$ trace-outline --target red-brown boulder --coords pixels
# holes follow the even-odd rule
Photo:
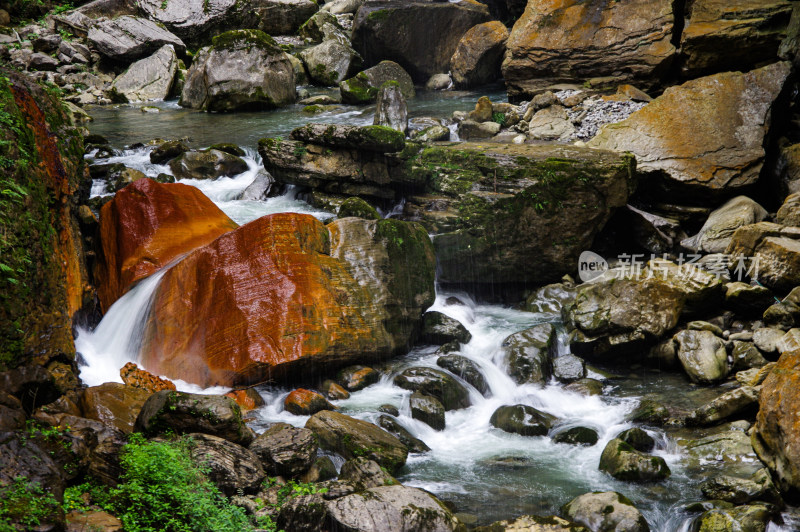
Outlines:
[[[234,400],[240,407],[243,411],[256,409],[266,404],[260,394],[253,388],[244,388],[246,389],[234,390],[225,394],[225,396]]]
[[[284,400],[284,408],[291,413],[297,415],[312,415],[320,411],[327,410],[334,410],[335,408],[324,396],[317,392],[310,390],[300,388],[292,391]]]
[[[151,316],[144,338],[141,362],[149,371],[205,386],[242,384],[298,376],[310,370],[321,371],[388,356],[408,347],[423,311],[433,302],[434,257],[431,242],[422,226],[393,220],[341,219],[327,226],[309,215],[285,213],[262,217],[189,254],[165,274],[155,294]]]
[[[136,282],[160,269],[181,256],[214,240],[221,235],[239,227],[197,188],[177,183],[161,184],[149,179],[141,179],[119,191],[113,199],[101,209],[100,230],[101,246],[95,276],[99,280],[98,295],[104,312]]]
[[[135,363],[129,362],[119,371],[124,384],[146,390],[152,393],[163,390],[176,390],[175,384],[169,380],[163,379],[146,371],[141,369]]]

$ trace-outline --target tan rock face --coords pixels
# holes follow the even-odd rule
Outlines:
[[[782,40],[785,36],[792,9],[792,3],[786,0],[697,0],[691,4],[688,22],[681,35],[681,52],[685,58],[681,68],[686,76],[729,70],[744,71],[774,60]]]
[[[500,65],[509,33],[508,29],[498,20],[477,25],[467,31],[459,42],[455,52],[451,58],[450,69],[453,80],[457,87],[464,88],[484,84],[497,79],[500,75]]]
[[[736,230],[726,251],[735,261],[734,267],[739,267],[739,257],[744,257],[743,266],[749,275],[756,278],[766,286],[778,291],[786,291],[800,284],[800,228],[780,225],[768,222],[761,222],[756,224],[743,226]]]
[[[582,80],[594,77],[613,76],[628,80],[641,80],[640,85],[647,85],[658,79],[674,59],[675,49],[671,42],[674,19],[671,2],[667,0],[631,0],[623,2],[585,2],[577,0],[531,0],[521,18],[515,23],[508,41],[503,73],[511,97],[528,95],[536,87],[558,82]]]
[[[102,207],[100,228],[101,250],[96,271],[96,279],[100,280],[98,294],[102,306],[105,311],[136,282],[160,269],[182,255],[217,238],[221,235],[234,229],[238,226],[196,188],[180,184],[160,184],[149,179],[137,181],[120,191],[112,201]]]
[[[693,192],[705,195],[733,195],[738,189],[757,183],[764,158],[763,141],[770,128],[773,106],[784,85],[790,70],[789,63],[777,63],[747,73],[729,72],[697,79],[668,89],[659,97],[624,121],[606,126],[588,145],[592,147],[632,152],[637,158],[637,170],[654,178],[664,190],[683,193]]]
[[[84,417],[110,425],[125,433],[132,432],[137,417],[142,407],[152,392],[139,388],[118,383],[105,383],[99,386],[87,388],[82,396],[81,407]]]
[[[205,386],[237,384],[296,375],[314,366],[315,370],[389,355],[406,347],[423,312],[433,301],[434,251],[425,231],[417,225],[390,220],[341,219],[327,227],[311,216],[287,213],[262,217],[193,252],[166,273],[157,290],[143,348],[142,363],[148,370]]]
[[[800,490],[800,417],[796,415],[800,407],[800,350],[783,353],[774,368],[764,382],[759,397],[759,411],[752,439],[753,446],[759,457],[772,472],[781,490]]]

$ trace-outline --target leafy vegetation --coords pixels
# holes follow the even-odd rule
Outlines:
[[[59,503],[51,493],[45,492],[38,483],[34,483],[23,477],[16,477],[12,483],[7,485],[0,485],[0,532],[17,532],[18,528],[11,523],[22,525],[26,529],[32,529],[46,521],[53,513],[58,511]]]
[[[493,113],[492,116],[492,121],[497,123],[501,125],[501,126],[505,126],[506,119],[506,115],[503,113],[497,112],[499,113]]]

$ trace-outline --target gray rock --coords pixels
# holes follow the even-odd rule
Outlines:
[[[800,226],[800,193],[795,193],[786,197],[783,204],[778,211],[775,218],[776,223],[791,226]]]
[[[464,344],[468,343],[472,336],[467,330],[459,321],[439,312],[433,311],[428,311],[423,317],[423,326],[420,338],[420,341],[437,345],[442,345],[454,341]]]
[[[566,140],[572,136],[575,131],[575,129],[564,108],[559,105],[554,105],[536,112],[530,119],[527,132],[528,138],[535,140]]]
[[[103,55],[112,59],[122,61],[131,61],[151,55],[165,45],[172,45],[176,52],[182,54],[185,50],[185,44],[179,37],[150,20],[126,15],[112,19],[100,19],[93,24],[88,34],[88,42]],[[174,5],[182,2],[173,2]]]
[[[760,316],[776,300],[769,289],[760,285],[753,285],[741,282],[733,282],[726,285],[725,302],[726,307],[730,308],[738,312],[747,316]]]
[[[179,156],[185,152],[189,151],[189,147],[181,141],[168,141],[159,145],[151,151],[149,157],[152,164],[163,164],[174,158]]]
[[[425,89],[431,91],[439,91],[446,90],[452,87],[453,82],[449,74],[443,73],[438,73],[432,75],[426,82]]]
[[[415,437],[397,421],[393,418],[386,415],[381,415],[378,420],[379,426],[399,439],[403,445],[407,446],[410,452],[419,453],[424,453],[431,449],[422,441]]]
[[[452,354],[441,356],[437,359],[437,365],[447,370],[461,378],[478,390],[482,395],[487,396],[489,392],[489,386],[485,378],[478,365],[468,358],[460,355]]]
[[[408,128],[408,111],[406,101],[398,82],[388,81],[383,84],[378,91],[377,100],[377,105],[373,125],[385,126],[404,133]]]
[[[709,530],[724,532],[737,532],[741,531],[764,532],[771,520],[776,514],[774,507],[764,504],[753,504],[730,508],[719,508],[710,510],[699,516],[693,526],[702,531]]]
[[[636,427],[622,431],[615,437],[632,446],[635,450],[646,453],[652,451],[655,446],[655,440],[640,428]]]
[[[588,396],[602,395],[603,389],[603,383],[595,379],[589,378],[584,378],[573,382],[565,386],[564,389],[581,395]]]
[[[547,414],[527,405],[515,405],[511,406],[501,406],[494,412],[490,419],[490,424],[506,432],[518,434],[525,436],[542,436],[546,435],[556,419],[553,415]]]
[[[243,200],[258,201],[267,199],[272,189],[274,182],[274,180],[268,172],[262,170],[258,172],[253,182],[245,188],[245,189],[236,199]]]
[[[555,352],[555,328],[550,324],[541,324],[506,337],[502,345],[506,353],[506,361],[509,376],[519,384],[529,383],[546,384],[552,373],[551,359]]]
[[[600,459],[599,469],[608,473],[616,479],[634,482],[650,482],[663,480],[668,477],[671,473],[663,458],[650,455],[637,451],[629,444],[619,439],[612,439],[605,448]]]
[[[333,0],[326,3],[321,9],[332,14],[355,14],[358,10],[365,2],[365,0]]]
[[[458,123],[458,132],[459,138],[463,140],[478,139],[483,139],[491,137],[499,133],[501,129],[501,125],[496,122],[478,122],[471,120],[464,120]]]
[[[42,71],[55,71],[59,64],[58,60],[44,53],[33,53],[30,57],[28,64],[28,68],[31,70]]]
[[[644,517],[628,498],[616,492],[595,492],[582,495],[567,503],[562,509],[562,514],[569,519],[587,527],[594,532],[610,532],[615,531],[638,532],[649,532],[649,527]]]
[[[554,358],[552,361],[553,376],[561,382],[568,383],[584,378],[586,375],[585,361],[582,359],[571,354],[567,354]]]
[[[257,436],[254,441],[250,444],[249,449],[257,455],[261,461],[265,470],[270,474],[292,478],[304,472],[313,464],[317,454],[318,446],[317,439],[309,429],[294,427],[285,423],[276,423],[268,428],[265,432]]]
[[[721,339],[709,331],[700,331],[684,330],[674,336],[675,340],[678,344],[678,357],[684,369],[691,380],[696,383],[709,384],[715,383],[725,379],[729,372],[726,347]]]
[[[755,345],[761,352],[769,354],[777,352],[777,344],[785,334],[785,332],[779,329],[764,327],[755,330],[753,334],[753,341]]]
[[[706,498],[724,501],[739,505],[755,501],[760,501],[783,506],[783,501],[779,492],[773,483],[769,471],[765,468],[761,468],[748,479],[744,479],[725,475],[718,476],[701,483],[700,488]]]
[[[170,94],[178,67],[178,62],[173,45],[165,45],[151,56],[134,62],[128,69],[114,80],[111,90],[129,102],[159,100],[165,100]]]
[[[351,148],[382,153],[401,151],[405,145],[405,138],[402,133],[389,130],[381,126],[355,126],[340,124],[311,123],[293,130],[290,135],[293,139],[307,143],[340,148]]]
[[[739,227],[763,221],[767,216],[767,211],[756,202],[745,196],[739,196],[732,199],[711,213],[698,234],[681,242],[683,246],[696,251],[711,253],[724,253],[731,241],[733,234]]]
[[[357,492],[376,487],[400,484],[396,479],[383,470],[379,464],[373,461],[363,457],[358,457],[347,461],[342,465],[338,480],[344,482],[348,482],[356,488]]]
[[[323,8],[323,9],[317,12],[307,19],[301,26],[298,31],[299,36],[314,42],[322,42],[324,35],[322,29],[323,25],[327,23],[338,25],[337,18]]]
[[[360,68],[362,63],[361,57],[350,45],[334,40],[329,40],[302,51],[300,56],[312,81],[322,86],[337,86],[342,81],[346,79]]]
[[[413,131],[410,136],[414,140],[421,142],[429,142],[446,141],[450,139],[451,133],[450,129],[442,125],[435,125],[419,130]]]
[[[751,438],[741,430],[732,430],[728,429],[702,438],[691,440],[679,440],[678,444],[686,448],[690,461],[697,464],[709,463],[732,464],[739,462],[752,462],[757,459],[751,443]]]
[[[234,176],[247,171],[248,167],[244,160],[236,156],[216,150],[211,149],[202,151],[188,151],[173,159],[168,163],[174,176],[179,179],[214,179],[225,176]]]
[[[193,461],[207,471],[206,476],[219,488],[221,492],[229,496],[233,495],[240,491],[247,493],[254,493],[258,491],[265,476],[259,457],[253,452],[241,446],[218,437],[205,434],[198,433],[189,435],[191,442],[189,451]]]
[[[405,370],[394,378],[394,384],[404,389],[421,392],[432,396],[439,400],[446,410],[465,408],[470,404],[468,391],[450,375],[440,370],[424,367],[414,367]]]
[[[198,52],[187,74],[179,105],[191,108],[219,112],[258,108],[273,108],[293,103],[296,99],[294,69],[288,56],[271,37],[257,30],[237,30],[216,36],[210,47],[205,47]]]
[[[768,363],[761,353],[755,346],[753,342],[739,341],[734,340],[731,352],[731,356],[733,360],[733,370],[737,371],[752,368],[762,367]]]
[[[444,430],[445,426],[445,410],[440,401],[434,397],[415,391],[410,398],[410,406],[412,418],[417,419],[427,424],[436,430]]]
[[[596,444],[598,440],[598,435],[595,430],[585,427],[573,427],[554,434],[552,438],[555,443],[564,443],[576,445],[582,445],[591,446]]]
[[[368,103],[376,100],[381,86],[388,81],[393,81],[397,82],[403,95],[406,99],[414,97],[415,93],[413,81],[407,72],[394,61],[382,61],[376,65],[361,72],[349,79],[342,81],[339,85],[343,103],[356,104]]]

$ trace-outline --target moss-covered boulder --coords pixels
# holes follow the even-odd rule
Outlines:
[[[494,412],[490,419],[490,424],[495,427],[507,432],[518,434],[525,436],[542,436],[546,435],[556,419],[554,416],[540,411],[528,405],[513,405],[511,406],[501,406]]]
[[[316,437],[309,429],[294,427],[286,423],[276,423],[255,438],[249,446],[249,450],[255,453],[259,458],[268,474],[289,477],[294,477],[306,471],[314,463],[319,445]]]
[[[649,532],[649,527],[644,517],[628,498],[618,492],[595,492],[582,495],[572,500],[562,508],[562,515],[594,531],[608,532],[618,530],[624,530],[630,532]]]
[[[333,451],[348,459],[359,457],[365,457],[376,462],[387,469],[390,473],[394,473],[402,467],[406,461],[408,450],[397,438],[375,425],[332,411],[322,411],[312,416],[304,426],[316,434],[322,448]]]
[[[404,389],[423,392],[434,397],[440,401],[446,410],[465,408],[470,404],[468,390],[449,374],[440,370],[424,367],[413,367],[405,370],[395,377],[394,384]]]
[[[563,443],[577,445],[591,446],[596,444],[599,438],[597,432],[593,429],[586,427],[582,427],[578,426],[563,430],[553,435],[553,441],[557,443]]]
[[[421,335],[421,341],[438,345],[442,345],[454,341],[461,343],[468,343],[472,336],[466,328],[457,320],[437,311],[429,311],[423,317],[423,327]]]
[[[635,482],[650,482],[663,480],[669,476],[671,472],[663,458],[646,454],[636,450],[633,446],[620,439],[614,438],[606,446],[600,458],[599,469],[608,473],[619,480]]]
[[[506,363],[509,376],[518,384],[533,383],[544,385],[550,378],[552,374],[552,358],[556,352],[555,329],[552,324],[541,324],[511,335],[504,340],[502,346],[506,353]]]
[[[371,220],[377,220],[382,219],[382,217],[377,210],[364,200],[357,197],[350,197],[343,202],[339,208],[337,215],[339,218],[356,217]]]
[[[436,430],[444,430],[446,421],[445,418],[445,410],[441,402],[436,398],[418,391],[414,391],[410,398],[410,407],[412,418],[420,420]]]
[[[373,102],[377,99],[379,89],[386,81],[393,81],[397,82],[403,95],[407,99],[415,96],[415,91],[413,81],[407,72],[399,65],[392,61],[385,60],[372,67],[360,72],[356,76],[342,81],[339,85],[343,103],[354,104],[365,104]]]
[[[472,386],[485,396],[489,395],[490,389],[487,381],[476,362],[466,357],[455,354],[449,354],[441,356],[437,359],[437,365],[449,371],[455,375],[461,378]]]
[[[180,101],[181,106],[215,112],[226,112],[250,109],[270,109],[293,103],[295,99],[295,75],[292,63],[288,56],[270,36],[258,30],[233,30],[214,37],[211,45],[198,51],[187,74]]]

